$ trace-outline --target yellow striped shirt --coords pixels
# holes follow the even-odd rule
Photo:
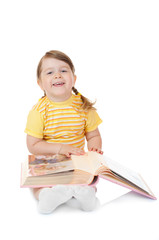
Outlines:
[[[84,149],[85,141],[85,133],[95,130],[102,121],[96,111],[94,110],[85,111],[81,110],[82,101],[80,96],[72,94],[70,98],[64,102],[52,102],[46,97],[41,98],[38,102],[32,109],[29,113],[26,126],[25,132],[29,135],[46,140],[48,142],[52,142],[68,144]]]

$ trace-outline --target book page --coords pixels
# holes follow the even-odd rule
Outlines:
[[[100,160],[101,159],[103,159],[103,156],[95,152],[92,152],[90,151],[88,152],[83,155],[78,156],[76,155],[72,155],[71,157],[73,162],[74,168],[78,170],[79,169],[92,174],[95,175],[96,171],[102,166],[103,166],[103,165]]]
[[[150,192],[149,189],[142,179],[139,174],[134,171],[127,168],[113,160],[109,159],[110,158],[105,157],[105,160],[108,167],[114,172],[126,179],[134,184],[147,192]]]

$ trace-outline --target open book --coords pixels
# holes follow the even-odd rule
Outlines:
[[[28,160],[22,164],[21,179],[21,187],[29,187],[33,188],[42,187],[47,187],[59,184],[70,184],[91,185],[96,184],[99,177],[103,178],[112,182],[118,184],[138,193],[153,199],[157,199],[156,198],[140,175],[139,174],[104,156],[95,152],[88,152],[84,155],[79,156],[73,155],[69,158],[63,155],[43,156],[39,156],[29,155]]]

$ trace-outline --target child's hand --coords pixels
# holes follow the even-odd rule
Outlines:
[[[67,156],[68,157],[73,154],[74,155],[84,155],[85,153],[85,151],[79,148],[77,148],[67,144],[65,145],[66,144],[62,144],[60,149],[59,154],[62,154]]]
[[[99,148],[92,147],[92,148],[87,149],[90,151],[96,152],[102,155],[103,153],[103,151]]]

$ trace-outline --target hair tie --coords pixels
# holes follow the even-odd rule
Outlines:
[[[77,95],[81,96],[81,92],[80,94],[79,91]]]

